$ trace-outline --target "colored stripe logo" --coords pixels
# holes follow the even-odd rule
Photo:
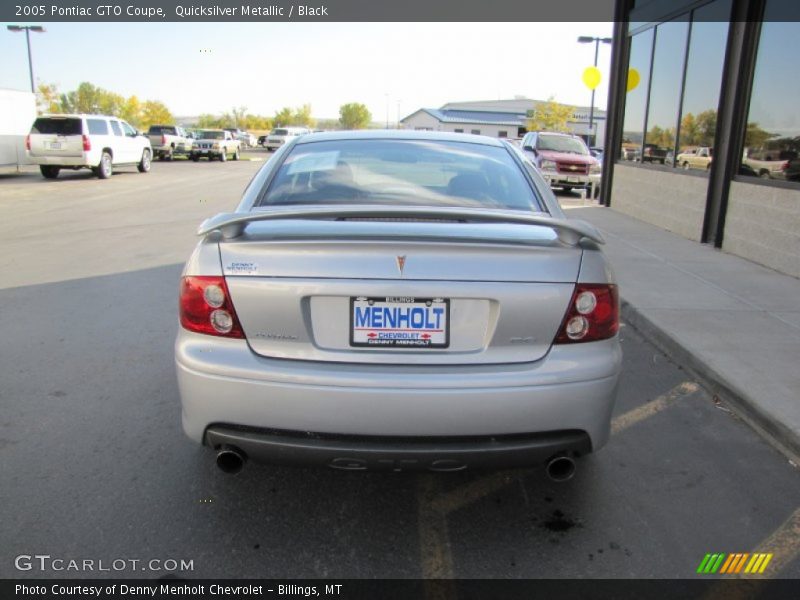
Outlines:
[[[697,574],[762,574],[773,557],[773,553],[734,553],[730,554],[720,553],[709,554],[705,555],[697,569]]]

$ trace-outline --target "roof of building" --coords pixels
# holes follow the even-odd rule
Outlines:
[[[520,126],[525,124],[526,115],[522,113],[479,111],[449,110],[424,108],[420,110],[429,114],[441,122],[454,123],[469,123],[474,124],[497,125]]]

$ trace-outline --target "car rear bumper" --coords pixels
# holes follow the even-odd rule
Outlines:
[[[76,167],[92,167],[97,165],[97,163],[90,162],[89,156],[83,155],[77,156],[37,155],[27,155],[31,163],[37,165],[59,166]]]
[[[599,186],[601,179],[601,174],[577,175],[571,175],[560,173],[543,171],[542,174],[546,181],[553,187],[561,187],[565,186],[574,187],[588,187],[594,184]]]
[[[586,433],[590,450],[598,449],[607,441],[621,363],[621,352],[617,338],[593,343],[554,346],[542,361],[510,365],[448,366],[366,365],[271,359],[254,354],[245,341],[206,336],[179,329],[175,350],[184,431],[197,443],[227,444],[217,426],[292,432],[314,432],[321,435],[368,436],[386,438],[475,438],[479,454],[483,452],[480,438],[570,431]],[[270,455],[282,444],[269,437],[265,446],[256,440],[247,440],[263,449],[252,451],[254,457]],[[505,460],[504,452],[495,455]]]
[[[390,470],[395,471],[424,470],[440,472],[458,471],[466,468],[523,467],[544,463],[557,455],[581,456],[592,451],[591,439],[584,431],[561,431],[503,436],[443,437],[428,438],[331,435],[238,427],[219,424],[210,426],[206,431],[205,444],[216,449],[235,447],[249,460],[274,464],[327,466],[342,470]]]

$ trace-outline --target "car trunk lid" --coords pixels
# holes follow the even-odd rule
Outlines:
[[[523,224],[451,222],[440,220],[355,219],[351,220],[288,220],[253,223],[240,236],[219,241],[220,258],[232,300],[252,351],[260,355],[277,358],[381,364],[487,364],[529,362],[541,359],[548,351],[566,311],[578,275],[582,253],[579,246],[564,243],[550,227]],[[365,342],[370,333],[383,340],[375,346]]]

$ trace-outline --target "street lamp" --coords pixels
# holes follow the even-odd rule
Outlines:
[[[35,93],[34,77],[33,72],[30,39],[29,33],[32,31],[39,33],[45,32],[44,28],[40,26],[30,26],[8,25],[7,30],[14,32],[18,32],[25,31],[27,44],[28,57],[31,87],[31,91]]]
[[[577,40],[580,43],[590,43],[594,42],[595,44],[594,67],[597,68],[599,45],[600,43],[609,44],[612,42],[612,38],[603,38],[588,36],[579,36]],[[591,139],[593,132],[593,116],[594,106],[595,90],[593,87],[591,97],[589,128],[589,138]]]

